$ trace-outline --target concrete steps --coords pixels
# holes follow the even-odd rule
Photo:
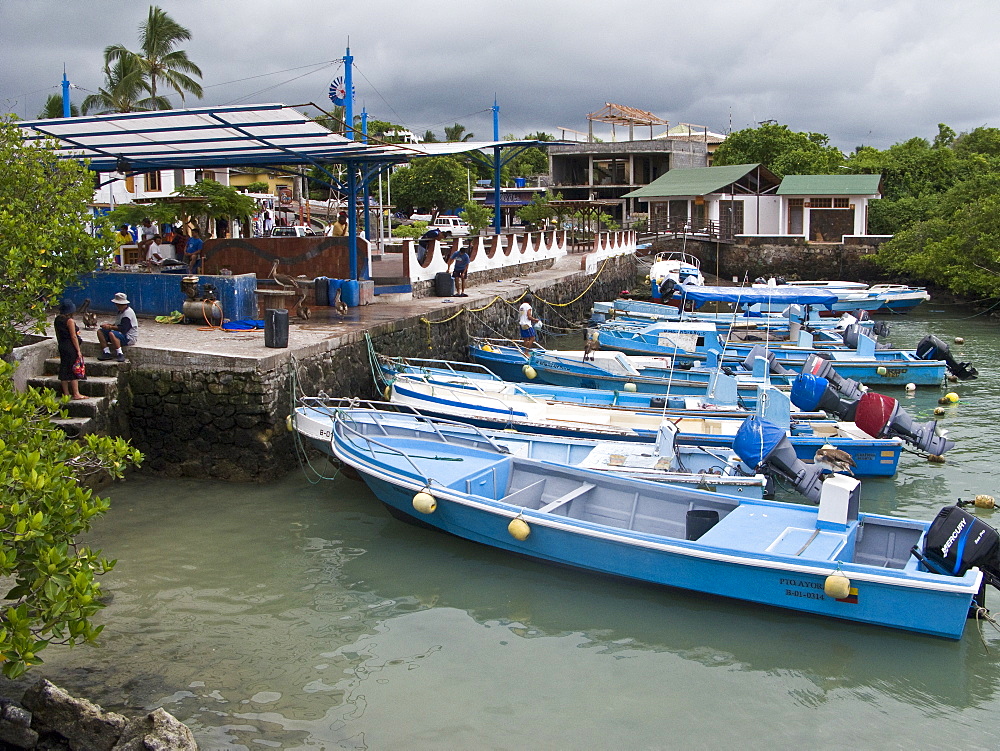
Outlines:
[[[100,361],[93,357],[85,357],[88,379],[79,381],[79,392],[88,398],[81,400],[71,400],[64,407],[68,417],[55,419],[53,422],[61,427],[69,437],[78,437],[94,432],[99,432],[106,426],[108,413],[112,405],[117,401],[119,386],[118,372],[120,368],[128,365],[114,360]],[[44,361],[44,371],[42,375],[28,378],[27,385],[41,389],[49,389],[58,394],[62,394],[61,383],[58,378],[59,358],[49,358]]]

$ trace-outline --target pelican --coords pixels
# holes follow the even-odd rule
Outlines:
[[[295,290],[299,290],[299,285],[297,280],[290,276],[283,274],[278,274],[277,269],[280,263],[280,259],[275,259],[270,270],[269,277],[280,286],[286,288],[294,288]]]
[[[337,287],[333,306],[336,311],[342,318],[346,316],[349,310],[347,304],[342,300],[341,289]]]
[[[852,468],[857,465],[848,452],[836,448],[829,444],[824,444],[816,453],[814,457],[814,463],[828,469],[832,472],[846,472],[853,475]]]
[[[82,316],[82,320],[86,329],[95,329],[97,325],[97,314],[88,310],[91,303],[90,298],[86,298],[76,312]]]

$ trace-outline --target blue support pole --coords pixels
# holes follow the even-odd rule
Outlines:
[[[362,197],[364,213],[363,225],[365,238],[370,240],[371,236],[370,231],[370,199],[369,182],[367,179],[362,181]],[[363,143],[367,144],[368,140],[367,135],[367,122],[368,114],[364,107],[361,114],[361,139]]]
[[[349,160],[346,164],[347,171],[348,215],[348,236],[350,271],[350,279],[359,280],[359,271],[357,237],[356,199],[357,193],[357,174],[358,164]]]
[[[501,175],[501,150],[498,146],[494,148],[494,157],[493,161],[494,171],[493,183],[494,193],[494,224],[496,235],[500,234],[502,227],[501,204],[501,193],[500,189]],[[499,106],[496,99],[492,108],[493,116],[493,129],[494,141],[500,141],[499,130]]]
[[[345,69],[344,82],[345,80],[345,117],[346,137],[350,140],[355,140],[354,135],[353,108],[353,82],[352,78],[353,58],[350,53],[350,49],[348,46],[343,60]]]
[[[65,66],[64,64],[64,72],[62,82],[62,101],[63,117],[67,118],[71,117],[70,87],[70,83],[67,78]]]

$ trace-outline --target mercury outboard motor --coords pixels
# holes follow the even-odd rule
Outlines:
[[[876,438],[887,438],[898,437],[918,449],[930,454],[941,455],[955,446],[954,442],[937,433],[937,421],[931,421],[919,426],[894,398],[868,391],[857,399],[845,399],[832,388],[827,380],[808,373],[799,375],[792,384],[791,397],[793,404],[805,411],[823,410],[836,415],[842,420],[855,422],[861,430]]]
[[[859,344],[860,337],[869,335],[859,323],[852,323],[845,328],[842,334],[844,345],[852,349],[856,349]],[[876,343],[876,349],[887,349],[889,344],[883,343]],[[872,333],[876,333],[873,329]]]
[[[798,459],[784,429],[774,424],[759,418],[755,415],[746,419],[739,429],[734,439],[733,448],[742,461],[756,471],[778,475],[790,481],[796,490],[812,502],[818,504],[820,500],[822,485],[821,477],[823,469],[819,464],[807,464]]]
[[[925,536],[923,548],[919,557],[928,569],[945,575],[962,576],[971,568],[977,566],[983,571],[985,580],[995,587],[1000,586],[1000,534],[991,526],[955,505],[943,508],[931,524]]]
[[[961,380],[975,379],[978,375],[978,371],[968,363],[957,362],[951,353],[948,345],[934,335],[926,335],[917,345],[915,352],[917,358],[925,360],[941,360],[946,363],[948,371]]]
[[[757,358],[764,358],[768,361],[769,371],[771,374],[782,375],[792,374],[794,372],[784,367],[778,363],[774,352],[767,349],[763,344],[757,344],[752,348],[742,364],[743,368],[748,371],[753,371],[754,363]]]
[[[845,378],[836,373],[831,360],[818,353],[813,353],[807,357],[800,372],[804,374],[808,373],[827,380],[834,389],[847,399],[852,400],[858,400],[868,387],[852,379]]]

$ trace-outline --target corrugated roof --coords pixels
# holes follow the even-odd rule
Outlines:
[[[686,196],[700,196],[717,192],[746,176],[760,166],[759,164],[745,164],[699,168],[670,170],[646,186],[625,194],[622,198],[637,198],[642,199]]]
[[[177,168],[311,164],[356,160],[365,162],[402,163],[415,157],[447,155],[483,149],[531,144],[535,141],[466,142],[433,144],[364,144],[333,133],[291,107],[280,104],[259,104],[254,105],[155,111],[27,121],[18,123],[28,140],[52,136],[62,144],[60,155],[65,158],[88,158],[92,170],[106,172],[126,170],[135,172]]]
[[[878,194],[881,176],[875,175],[861,174],[857,175],[788,175],[784,177],[778,190],[778,195],[811,196],[827,195],[832,196],[865,196]]]

